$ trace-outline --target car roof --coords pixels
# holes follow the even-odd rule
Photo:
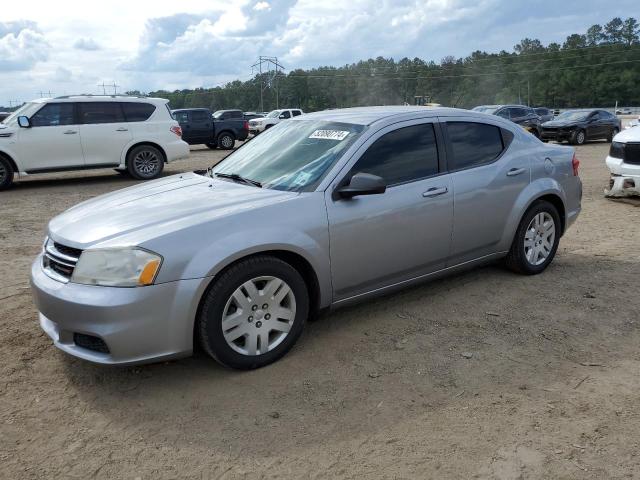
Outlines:
[[[65,95],[65,96],[45,98],[39,98],[32,101],[31,103],[56,103],[79,102],[136,102],[145,101],[153,103],[158,103],[160,104],[169,102],[169,100],[155,97],[130,96],[122,95]]]
[[[328,121],[366,125],[370,125],[376,122],[392,118],[396,118],[402,120],[414,118],[435,117],[439,115],[446,116],[466,116],[480,118],[478,112],[453,108],[439,107],[411,106],[377,106],[375,107],[359,107],[327,110],[305,114],[304,116],[294,118],[295,121],[314,120]]]

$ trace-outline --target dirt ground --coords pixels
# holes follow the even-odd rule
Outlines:
[[[279,363],[253,372],[225,370],[201,353],[185,360],[132,368],[109,368],[90,364],[60,353],[40,329],[28,286],[29,265],[40,248],[48,219],[79,201],[134,183],[109,171],[52,175],[25,180],[0,196],[0,479],[107,479],[356,478],[421,479],[469,478],[490,479],[597,479],[640,478],[640,280],[640,210],[637,203],[613,202],[602,197],[608,174],[604,160],[609,145],[597,142],[578,148],[584,187],[583,211],[575,226],[562,238],[557,258],[544,274],[534,277],[518,276],[494,265],[326,315],[310,324],[298,345]],[[223,153],[197,149],[189,160],[170,165],[166,174],[208,166]]]

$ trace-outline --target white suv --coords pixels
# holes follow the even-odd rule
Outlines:
[[[181,138],[182,133],[179,124],[172,118],[166,99],[122,96],[97,96],[87,95],[40,99],[27,103],[0,123],[0,190],[8,188],[13,183],[14,177],[46,172],[98,168],[113,168],[122,173],[128,173],[136,179],[153,179],[160,175],[166,163],[189,156],[189,147]]]
[[[249,121],[249,133],[256,135],[284,120],[299,116],[305,113],[300,109],[280,109],[271,111],[267,116],[263,118],[253,119]]]

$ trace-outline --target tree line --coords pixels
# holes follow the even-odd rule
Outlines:
[[[481,104],[519,103],[556,108],[604,107],[640,105],[640,28],[636,18],[615,18],[604,25],[592,25],[586,32],[569,35],[564,42],[545,45],[538,39],[524,38],[510,52],[503,50],[496,54],[477,50],[464,58],[445,57],[438,63],[417,58],[396,60],[380,57],[338,67],[327,66],[304,70],[298,69],[269,78],[268,74],[258,75],[247,81],[234,81],[220,87],[148,92],[152,95],[169,99],[172,108],[201,107],[216,109],[238,108],[247,111],[270,110],[279,107],[299,107],[306,111],[356,106],[410,104],[423,101],[464,108],[469,108]],[[263,89],[262,105],[259,97]]]

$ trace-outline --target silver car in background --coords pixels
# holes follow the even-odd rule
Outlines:
[[[497,117],[457,109],[412,107],[371,107],[316,112],[282,123],[249,142],[208,171],[181,174],[104,195],[75,206],[51,220],[43,250],[32,265],[31,282],[42,328],[60,349],[77,357],[104,364],[132,364],[186,356],[199,341],[206,352],[227,366],[245,369],[263,366],[283,356],[300,336],[306,320],[320,310],[344,305],[487,262],[503,259],[510,269],[523,274],[539,274],[551,263],[560,238],[579,215],[582,189],[573,148],[542,143],[511,122]]]

